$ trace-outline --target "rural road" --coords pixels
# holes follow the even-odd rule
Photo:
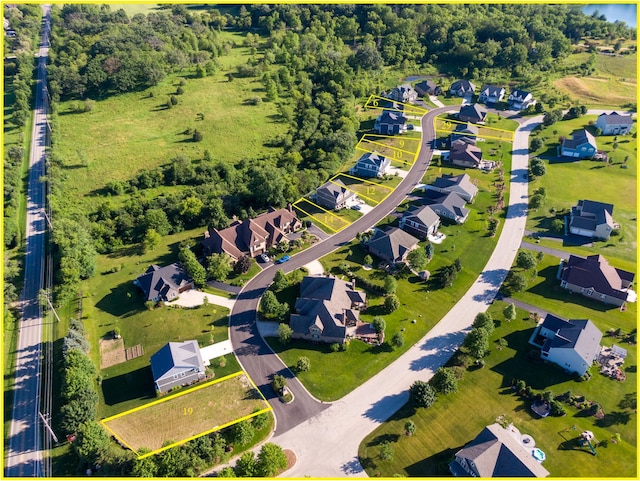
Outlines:
[[[41,393],[42,327],[42,309],[37,300],[38,291],[43,287],[46,222],[44,213],[45,199],[45,184],[39,181],[45,173],[45,149],[47,136],[46,69],[50,5],[43,5],[43,28],[38,58],[35,109],[29,165],[29,176],[27,198],[26,241],[26,251],[24,263],[24,287],[21,296],[22,308],[16,352],[14,395],[9,437],[6,441],[9,447],[5,463],[5,477],[27,477],[46,476],[41,449],[42,426],[39,417]]]

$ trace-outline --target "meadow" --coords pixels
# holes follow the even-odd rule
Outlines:
[[[531,347],[527,343],[535,325],[526,311],[518,310],[517,320],[505,322],[502,313],[505,303],[495,301],[489,310],[498,326],[491,337],[490,351],[483,368],[470,367],[466,369],[455,393],[439,396],[431,407],[415,409],[407,404],[361,442],[359,453],[360,460],[369,476],[395,476],[432,477],[449,475],[447,466],[457,451],[477,436],[484,427],[501,419],[512,422],[522,433],[530,434],[538,447],[546,453],[546,460],[543,464],[552,477],[587,477],[593,479],[609,477],[636,477],[636,414],[621,404],[626,394],[634,393],[637,379],[635,349],[626,357],[627,381],[619,382],[594,373],[589,381],[581,382],[552,365],[532,362],[528,356]],[[606,416],[600,420],[583,411],[565,404],[567,415],[560,417],[539,418],[530,411],[528,402],[516,395],[510,387],[513,379],[522,379],[537,392],[548,390],[557,395],[570,391],[574,395],[599,403]],[[600,444],[596,448],[597,456],[592,456],[587,449],[578,446],[577,438],[583,430],[591,430]],[[380,459],[380,445],[387,440],[394,451],[390,460]],[[417,427],[415,434],[410,436],[405,435],[404,425],[410,419]],[[498,339],[506,340],[506,347],[499,346]],[[610,345],[611,341],[605,338],[602,342]],[[620,441],[616,441],[616,432],[620,434]]]

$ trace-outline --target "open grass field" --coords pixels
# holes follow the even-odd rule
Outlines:
[[[570,76],[555,80],[552,84],[560,91],[567,94],[575,101],[598,108],[606,106],[617,108],[637,102],[637,56],[635,54],[622,56],[596,55],[596,74],[587,77],[581,76]],[[589,53],[571,55],[569,60],[577,64],[584,62],[588,59]],[[575,61],[571,57],[576,57]]]
[[[617,258],[635,262],[637,256],[637,144],[633,134],[617,137],[617,150],[613,148],[614,136],[596,136],[598,149],[606,151],[613,160],[612,166],[604,162],[587,160],[575,161],[567,161],[557,158],[556,150],[559,136],[570,136],[573,130],[586,127],[590,121],[595,121],[597,117],[593,114],[568,121],[561,121],[534,134],[544,141],[544,147],[537,155],[546,160],[546,174],[531,183],[530,192],[540,187],[546,188],[546,200],[544,205],[536,210],[530,210],[527,222],[527,230],[548,232],[551,218],[549,211],[552,207],[557,211],[576,205],[578,200],[585,199],[610,203],[614,205],[613,220],[621,225],[620,236],[611,237],[609,241],[593,243],[592,253],[601,253],[611,260]],[[566,246],[569,251],[577,253],[583,252]]]
[[[404,136],[388,136],[373,134],[364,134],[356,146],[356,150],[367,152],[376,152],[392,160],[393,165],[405,166],[413,164],[420,148],[421,139]]]
[[[315,224],[325,232],[332,234],[346,227],[352,222],[361,216],[362,214],[356,211],[349,209],[342,209],[338,211],[330,210],[324,208],[302,197],[292,205],[295,208],[299,218],[303,221],[309,220]]]
[[[357,193],[358,197],[364,200],[369,204],[375,206],[384,200],[402,180],[399,176],[393,176],[387,180],[372,178],[374,179],[362,179],[348,174],[340,173],[333,177],[331,181],[340,181],[350,190]]]
[[[398,105],[402,107],[404,113],[411,115],[424,115],[429,109],[410,103],[389,101],[387,98],[376,95],[371,95],[367,100],[364,105],[365,108],[370,108],[397,112],[399,110],[394,105]]]
[[[265,142],[286,131],[286,124],[281,123],[274,103],[264,102],[254,106],[245,104],[246,99],[263,96],[262,82],[257,78],[236,78],[229,83],[224,75],[248,61],[248,48],[238,47],[232,49],[229,55],[220,57],[221,70],[211,77],[196,79],[190,69],[169,76],[159,85],[141,92],[130,93],[96,101],[92,112],[74,113],[75,102],[62,102],[59,107],[59,130],[57,150],[66,170],[71,174],[65,184],[70,192],[81,204],[96,199],[95,193],[111,180],[127,180],[141,170],[168,163],[177,154],[200,160],[208,149],[214,159],[235,163],[244,158],[255,158],[277,153],[280,149],[265,146]],[[185,78],[184,95],[177,95],[179,103],[169,110],[166,105],[169,96],[175,94],[180,78]],[[196,129],[203,134],[202,142],[194,142],[184,133],[187,128]],[[225,32],[225,35],[242,45],[242,36]]]
[[[249,417],[254,413],[270,409],[266,401],[244,373],[239,373],[227,378],[162,399],[134,411],[103,420],[103,425],[134,451],[146,448],[155,451],[160,449],[169,441],[179,444],[193,437],[215,431]]]
[[[435,289],[432,282],[425,282],[414,276],[399,281],[397,294],[401,303],[400,309],[391,314],[386,314],[382,306],[384,299],[367,291],[368,309],[359,316],[366,322],[371,322],[374,316],[381,315],[386,319],[386,336],[389,340],[395,333],[401,331],[405,339],[404,347],[393,350],[386,343],[379,347],[370,346],[360,341],[352,341],[347,352],[330,352],[328,345],[296,341],[284,346],[276,339],[268,339],[271,345],[287,366],[294,367],[300,356],[307,356],[311,362],[311,370],[297,374],[299,378],[314,396],[325,401],[334,401],[344,396],[396,359],[430,330],[450,309],[466,291],[481,271],[493,250],[497,238],[486,237],[487,207],[495,202],[491,184],[497,175],[475,172],[469,172],[478,184],[480,192],[471,208],[469,219],[463,226],[453,225],[443,225],[440,229],[448,238],[440,245],[434,245],[434,258],[426,268],[434,275],[441,267],[452,264],[459,256],[463,268],[453,286],[442,289]],[[366,252],[359,242],[355,241],[321,259],[325,271],[340,275],[337,266],[343,262],[348,264],[353,272],[375,284],[382,285],[386,274],[376,269],[367,271],[362,268]],[[433,178],[441,173],[435,167],[428,172]],[[390,217],[383,222],[397,225],[397,221]],[[458,169],[443,168],[444,173],[453,172],[457,173]],[[403,204],[398,210],[405,210],[408,204]],[[295,301],[295,292],[287,301]],[[510,158],[505,169],[510,169]]]
[[[528,317],[528,313],[518,310],[517,320],[505,322],[501,312],[506,304],[496,301],[489,309],[498,326],[492,337],[490,352],[482,369],[467,369],[456,393],[438,396],[436,403],[429,408],[420,408],[416,411],[406,406],[364,439],[360,446],[359,457],[369,476],[391,477],[395,475],[418,477],[450,476],[447,465],[458,450],[475,438],[484,427],[495,422],[502,415],[523,433],[530,434],[538,447],[546,453],[546,460],[543,464],[553,478],[566,477],[586,477],[592,479],[611,477],[636,477],[636,413],[618,406],[625,394],[635,392],[636,370],[628,371],[628,379],[622,383],[608,379],[596,373],[586,382],[579,382],[552,365],[534,363],[526,357],[530,347],[527,342],[535,325]],[[509,387],[513,378],[522,379],[536,391],[550,390],[556,395],[569,391],[599,403],[606,413],[602,421],[565,404],[568,413],[562,417],[537,418],[530,410],[527,402],[516,396]],[[591,430],[602,444],[596,448],[597,456],[592,456],[586,449],[578,447],[575,440],[583,430]],[[391,460],[384,461],[379,457],[380,443],[390,441],[394,454]],[[413,436],[405,436],[404,424],[411,419],[418,428]],[[635,350],[627,359],[627,365],[636,367]],[[502,337],[507,341],[507,347],[500,349],[496,341]],[[621,441],[615,444],[611,441],[616,432],[621,434]]]
[[[486,139],[512,142],[513,138],[513,134],[518,125],[515,121],[502,118],[498,119],[494,116],[487,116],[487,120],[486,125],[476,125],[478,128],[478,137]],[[462,122],[454,118],[449,114],[444,114],[434,118],[434,127],[437,134],[451,134],[457,126],[461,124],[466,124],[466,122]]]

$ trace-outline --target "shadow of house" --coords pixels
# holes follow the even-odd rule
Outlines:
[[[131,282],[124,282],[111,289],[110,293],[105,296],[97,302],[95,306],[99,309],[112,315],[118,317],[127,317],[135,314],[144,309],[142,296],[137,295],[139,292]]]
[[[121,403],[134,400],[142,400],[155,399],[156,397],[153,387],[153,376],[150,366],[146,366],[131,372],[113,377],[104,379],[101,386],[105,404],[112,406]]]

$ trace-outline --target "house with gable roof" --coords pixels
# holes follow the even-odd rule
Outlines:
[[[527,109],[531,105],[535,105],[536,101],[533,97],[533,95],[529,92],[517,89],[514,89],[510,94],[507,101],[510,108],[517,110],[523,110]]]
[[[453,131],[450,136],[450,141],[452,148],[455,141],[460,140],[466,143],[476,145],[479,131],[479,129],[477,126],[467,122],[468,123],[462,123],[456,124]]]
[[[444,174],[437,178],[435,180],[432,184],[425,185],[425,190],[431,190],[442,193],[446,193],[453,192],[457,194],[467,202],[472,202],[477,194],[478,190],[477,186],[472,183],[468,174],[464,173],[459,175],[449,174]]]
[[[460,110],[458,114],[458,119],[463,122],[470,122],[476,124],[485,122],[487,114],[487,111],[485,107],[478,103],[466,105],[461,106]]]
[[[399,102],[408,103],[415,101],[418,97],[418,94],[409,83],[393,88],[390,92],[383,95],[385,97],[391,100]]]
[[[453,82],[450,88],[450,94],[460,97],[463,97],[467,95],[471,95],[476,91],[476,87],[471,81],[462,79],[457,81]]]
[[[405,261],[409,252],[417,247],[419,239],[399,228],[393,227],[385,231],[377,230],[371,239],[367,242],[367,248],[370,253],[392,264],[400,263]]]
[[[548,313],[544,320],[534,330],[528,343],[541,349],[541,358],[558,365],[567,371],[576,373],[581,376],[587,371],[600,352],[600,343],[602,339],[602,332],[589,320],[565,320]]]
[[[194,282],[181,264],[177,263],[173,263],[163,267],[156,265],[152,265],[146,270],[144,274],[138,277],[134,282],[143,292],[146,301],[158,302],[163,301],[167,302],[177,299],[181,293],[190,289],[194,288]]]
[[[633,125],[633,119],[631,115],[627,115],[619,114],[615,111],[609,114],[603,113],[598,116],[595,126],[601,129],[603,135],[624,135],[629,133]]]
[[[435,235],[440,225],[440,217],[432,210],[430,206],[415,206],[404,212],[399,223],[399,228],[412,235],[424,240],[431,235]]]
[[[383,156],[376,151],[365,153],[360,157],[354,166],[350,170],[350,174],[365,178],[379,177],[383,177],[391,163],[391,159]]]
[[[421,96],[433,95],[435,96],[442,95],[442,91],[441,87],[437,86],[432,80],[427,79],[417,83],[414,87],[415,91]]]
[[[577,205],[572,207],[570,216],[569,231],[573,234],[599,239],[608,240],[615,226],[612,218],[612,214],[614,206],[611,204],[587,200],[579,200]]]
[[[527,439],[512,424],[504,428],[498,422],[484,428],[476,438],[455,454],[455,458],[449,465],[450,472],[457,477],[477,477],[481,478],[504,477],[508,478],[533,477],[545,477],[550,474],[533,455],[532,447],[523,445],[523,439]]]
[[[425,190],[424,203],[430,206],[433,211],[442,219],[447,219],[456,222],[458,225],[464,223],[467,219],[469,214],[469,210],[465,208],[466,202],[455,192],[442,193],[432,190]]]
[[[374,130],[381,134],[392,135],[404,133],[407,131],[407,118],[403,112],[395,111],[385,110],[377,118],[374,125]]]
[[[479,92],[478,102],[487,104],[494,104],[502,101],[506,92],[504,88],[492,85],[484,84]]]
[[[595,137],[585,129],[581,129],[573,132],[571,138],[565,138],[560,145],[560,155],[563,156],[581,159],[592,158],[596,155],[597,149],[597,145]]]
[[[473,144],[467,143],[459,139],[453,142],[447,159],[454,165],[466,168],[479,168],[483,165],[482,158],[482,153],[481,149]]]
[[[635,302],[637,298],[636,293],[631,289],[635,275],[630,272],[611,266],[602,255],[592,255],[585,258],[570,254],[568,261],[562,260],[558,270],[558,277],[561,282],[561,287],[570,291],[603,303],[621,306],[626,302]]]
[[[204,364],[197,341],[193,340],[179,342],[169,342],[154,354],[150,358],[151,367],[156,391],[160,393],[166,393],[176,387],[184,386],[205,378],[205,368]]]
[[[355,289],[355,281],[347,282],[334,277],[325,277],[305,276],[300,286],[300,295],[297,299],[292,313],[290,317],[290,326],[293,331],[292,337],[311,341],[331,343],[344,343],[346,339],[355,336],[359,323],[359,310],[366,306],[366,293]]]
[[[344,208],[350,200],[355,199],[356,193],[352,190],[348,189],[344,183],[338,179],[337,180],[329,181],[318,188],[315,195],[315,202],[320,205],[327,208],[337,210]]]
[[[206,255],[214,253],[226,253],[235,261],[243,255],[254,257],[266,252],[272,247],[283,241],[288,243],[290,234],[294,233],[302,227],[302,223],[297,217],[290,204],[287,208],[279,209],[271,209],[267,212],[245,221],[236,220],[228,228],[220,230],[213,228],[208,229],[205,233],[205,237],[201,243]]]

